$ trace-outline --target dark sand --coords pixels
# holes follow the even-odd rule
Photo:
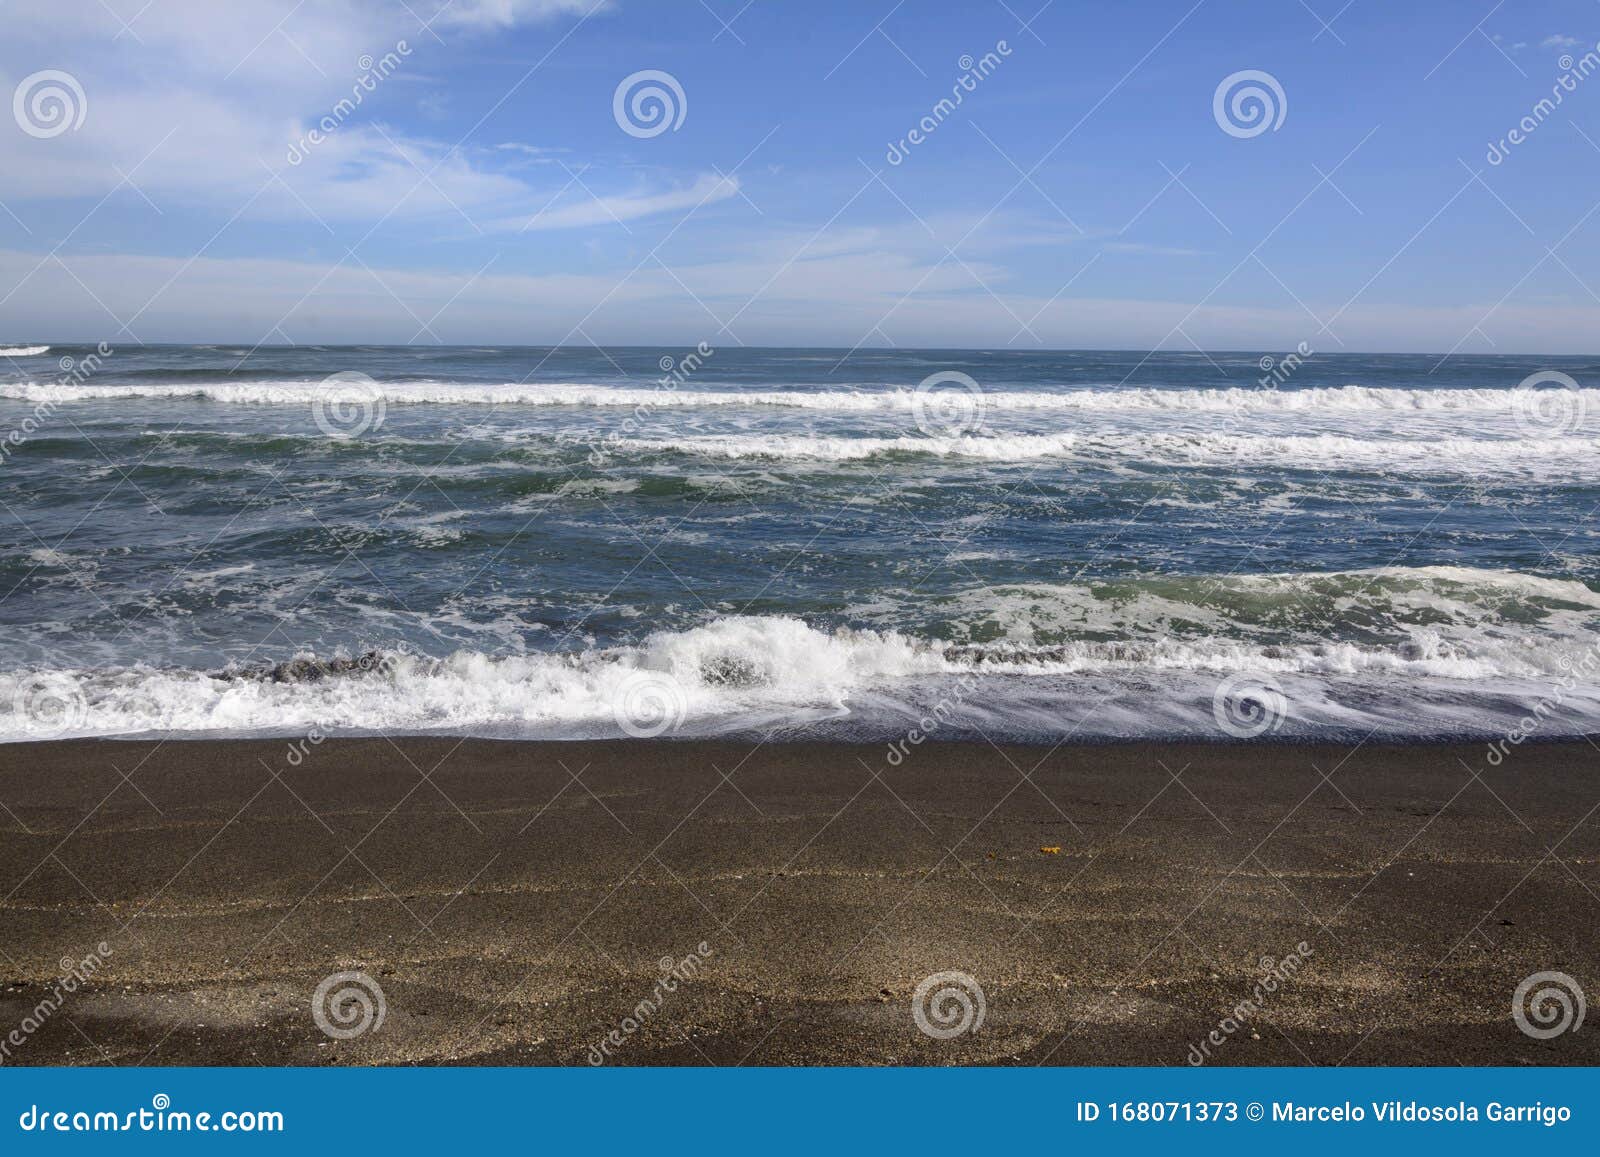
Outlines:
[[[60,974],[61,961],[109,945],[105,967],[24,1041],[7,1063],[303,1064],[436,1063],[585,1064],[591,1046],[615,1028],[624,1042],[608,1063],[1012,1063],[1177,1065],[1262,978],[1260,960],[1310,945],[1308,962],[1213,1054],[1219,1064],[1600,1064],[1600,1021],[1544,1042],[1523,1035],[1510,1018],[1512,991],[1529,973],[1559,969],[1600,997],[1600,749],[1589,743],[1528,746],[1488,769],[1482,747],[1082,746],[1055,749],[928,744],[893,769],[879,747],[638,742],[547,744],[378,739],[323,742],[292,766],[287,742],[66,743],[0,746],[0,1034],[23,1021]],[[982,1028],[945,1041],[920,1033],[910,1012],[917,982],[942,969],[970,972],[987,1000]],[[383,1025],[352,1040],[330,1040],[311,1018],[312,991],[329,972],[365,970],[386,995]],[[656,985],[661,957],[682,958],[704,941],[711,950],[700,970],[627,1035],[620,1028]]]

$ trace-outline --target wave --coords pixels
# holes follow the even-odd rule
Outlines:
[[[1051,391],[990,389],[980,393],[978,405],[1003,411],[1333,412],[1536,413],[1554,392],[1580,410],[1600,409],[1600,390],[1550,391],[1519,389],[1410,389],[1349,385],[1291,390],[1256,388],[1196,389],[1106,388]],[[409,381],[377,383],[388,404],[502,405],[645,408],[769,407],[838,412],[913,412],[925,403],[916,390],[702,390],[627,387],[578,383],[526,384],[471,384]],[[200,399],[223,403],[263,405],[307,405],[327,395],[329,387],[320,379],[270,381],[71,385],[33,382],[0,385],[0,398],[40,402],[137,399]],[[47,346],[0,350],[18,355],[48,351]]]
[[[660,458],[811,464],[841,464],[886,459],[964,460],[995,465],[1017,465],[1051,460],[1122,471],[1150,468],[1267,468],[1318,473],[1345,471],[1417,477],[1470,476],[1538,479],[1556,484],[1587,485],[1600,458],[1600,436],[1398,438],[1331,434],[1256,434],[1093,430],[1043,434],[984,433],[946,436],[913,434],[891,436],[758,433],[716,434],[647,438],[618,436],[599,428],[589,436],[549,429],[465,427],[426,438],[371,432],[359,439],[331,440],[323,434],[177,428],[142,431],[140,436],[176,446],[220,444],[243,454],[311,451],[363,456],[375,449],[447,447],[466,441],[503,444],[507,453],[469,464],[428,468],[432,474],[522,470],[546,458],[580,457],[601,468]],[[60,449],[77,445],[74,439],[63,439]]]
[[[0,356],[11,357],[25,357],[41,355],[49,351],[51,347],[47,345],[31,346],[0,347]]]
[[[470,649],[434,658],[397,650],[204,671],[150,667],[16,671],[0,674],[0,740],[82,735],[440,732],[561,738],[753,732],[780,726],[862,738],[888,734],[942,702],[983,734],[1023,737],[1053,734],[1215,736],[1215,696],[1244,677],[1281,692],[1289,704],[1288,730],[1323,735],[1379,728],[1393,734],[1463,734],[1508,725],[1542,701],[1552,729],[1600,730],[1600,597],[1581,583],[1460,568],[1393,569],[1325,575],[1245,576],[1214,601],[1256,599],[1257,629],[1252,637],[1170,629],[1170,620],[1153,615],[1139,632],[1042,643],[1025,636],[982,641],[937,639],[892,629],[825,629],[791,616],[731,616],[684,630],[655,632],[636,645],[568,653],[493,655]],[[1317,639],[1314,632],[1261,629],[1294,616],[1290,599],[1330,599],[1336,619],[1364,596],[1396,611],[1343,639]],[[1147,596],[1196,598],[1147,579]],[[1193,626],[1209,608],[1173,606]],[[1100,712],[1083,731],[1078,716],[1092,702]]]
[[[1492,673],[1527,675],[1556,673],[1562,645],[1600,644],[1600,594],[1578,580],[1460,566],[1390,567],[1328,572],[1202,575],[1137,575],[1063,584],[1034,582],[981,586],[923,598],[919,616],[927,620],[936,606],[946,621],[964,626],[953,638],[1035,644],[1079,640],[1189,640],[1207,637],[1267,646],[1282,643],[1322,647],[1326,640],[1343,638],[1385,643],[1413,657],[1444,642],[1457,654],[1493,659]]]
[[[1110,458],[1149,464],[1235,466],[1265,463],[1292,469],[1356,468],[1440,473],[1518,472],[1544,463],[1559,468],[1593,461],[1600,453],[1600,437],[1394,439],[1325,434],[1279,436],[1205,433],[1070,433],[1054,434],[858,437],[769,434],[710,435],[668,439],[618,438],[596,443],[609,455],[671,453],[723,459],[762,459],[846,462],[899,454],[1009,462],[1059,457],[1100,461]]]

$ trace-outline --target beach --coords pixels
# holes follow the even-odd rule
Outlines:
[[[1519,746],[1494,766],[1482,744],[1141,743],[1049,746],[923,743],[892,758],[886,745],[656,741],[546,743],[380,737],[362,739],[16,743],[0,746],[0,943],[4,949],[0,1023],[32,1025],[6,1064],[1070,1065],[1597,1064],[1600,1036],[1577,1030],[1541,1040],[1518,1029],[1510,1005],[1519,982],[1548,970],[1600,987],[1598,751],[1588,740]],[[358,972],[373,1005],[348,1037],[323,1031],[313,1013],[319,983]],[[939,973],[963,973],[967,1006],[933,1004],[929,1032],[915,1016],[918,985]],[[37,1012],[69,967],[83,974],[48,1012]]]
[[[1600,804],[1600,570],[1592,547],[1600,361],[1511,355],[1326,354],[1273,360],[1257,352],[712,348],[487,346],[48,346],[0,387],[0,427],[21,431],[3,465],[15,535],[0,553],[0,1064],[1075,1065],[1594,1064],[1582,994],[1600,991],[1595,810]]]
[[[1600,695],[1600,208],[1582,177],[1600,144],[1600,32],[1570,4],[1067,5],[456,0],[6,4],[0,131],[0,993],[0,1126],[23,1137],[287,1137],[305,1155],[481,1145],[778,1154],[1113,1150],[1380,1153],[1395,1149],[1595,1148],[1600,1119]]]

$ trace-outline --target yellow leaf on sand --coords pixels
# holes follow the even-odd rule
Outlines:
[[[1040,846],[1040,852],[1044,854],[1055,855],[1059,854],[1061,850],[1061,846],[1058,845],[1054,846]]]

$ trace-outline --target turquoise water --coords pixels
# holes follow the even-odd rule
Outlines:
[[[890,738],[923,718],[942,737],[1496,735],[1536,708],[1542,734],[1592,730],[1600,712],[1595,514],[1600,499],[1600,360],[1568,358],[968,351],[145,347],[107,352],[63,346],[0,357],[0,518],[0,736],[424,731],[547,736],[754,733]]]

